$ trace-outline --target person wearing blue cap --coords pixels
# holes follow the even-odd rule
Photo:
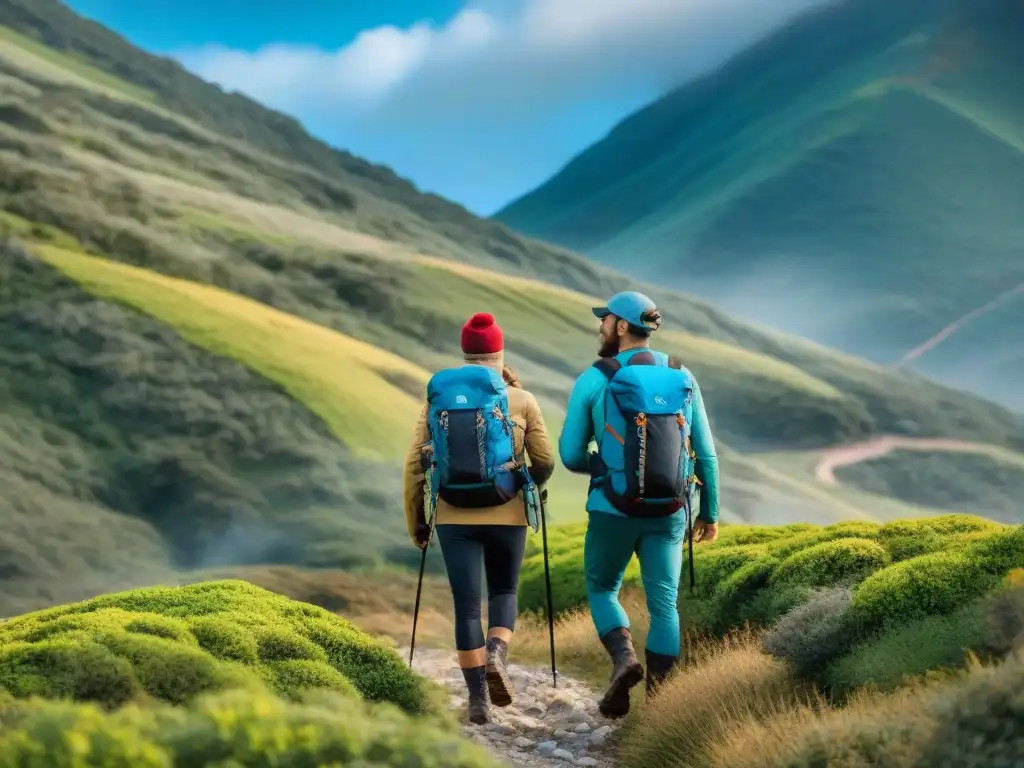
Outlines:
[[[661,315],[653,301],[638,291],[616,293],[605,306],[592,309],[600,320],[598,361],[578,377],[571,392],[559,443],[560,460],[568,470],[592,476],[586,506],[589,520],[585,539],[584,565],[588,603],[596,631],[614,664],[609,684],[598,707],[607,718],[628,714],[631,689],[645,677],[633,646],[629,620],[618,599],[624,573],[634,553],[638,556],[650,621],[645,651],[648,696],[652,695],[674,667],[680,651],[680,624],[677,603],[684,540],[688,527],[691,482],[701,483],[700,509],[691,533],[694,541],[713,541],[717,536],[719,497],[717,457],[697,378],[676,359],[650,348],[650,337],[661,326]],[[597,441],[597,453],[589,452],[590,441]]]

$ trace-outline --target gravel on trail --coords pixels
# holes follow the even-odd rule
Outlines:
[[[591,768],[613,768],[615,764],[611,749],[616,731],[623,721],[607,719],[598,712],[597,703],[600,695],[581,682],[558,674],[558,687],[554,689],[550,670],[509,663],[508,669],[516,691],[516,699],[510,706],[502,708],[491,706],[492,723],[481,725],[470,724],[464,715],[467,705],[465,684],[453,652],[417,648],[413,664],[414,671],[451,689],[450,707],[460,715],[466,735],[486,748],[500,760],[512,768],[587,766]],[[408,659],[408,648],[399,650]]]

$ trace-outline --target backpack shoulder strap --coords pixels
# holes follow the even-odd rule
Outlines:
[[[654,366],[658,364],[655,356],[650,350],[645,350],[632,355],[627,363],[628,366],[639,365],[647,365]]]
[[[612,379],[621,368],[622,364],[615,358],[602,358],[594,362],[593,367],[599,370],[605,377],[610,382]]]

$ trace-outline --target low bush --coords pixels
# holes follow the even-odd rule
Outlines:
[[[836,585],[850,586],[889,564],[890,558],[885,549],[876,542],[858,538],[842,538],[814,545],[790,555],[779,565],[774,577],[775,582],[781,584],[797,584],[812,587],[824,587]]]
[[[111,708],[136,700],[155,699],[175,704],[185,703],[204,693],[235,688],[258,692],[265,688],[287,697],[297,697],[304,689],[317,688],[368,700],[392,702],[411,714],[438,710],[431,686],[409,671],[398,655],[334,614],[313,605],[297,602],[241,581],[215,581],[174,588],[151,588],[107,595],[17,617],[0,624],[0,688],[19,698],[34,696],[94,701]]]
[[[871,575],[858,586],[854,595],[852,611],[863,631],[870,632],[926,616],[950,613],[990,590],[998,581],[984,560],[968,552],[952,552],[946,551],[922,555],[896,563]]]
[[[230,691],[200,696],[186,707],[128,705],[111,713],[92,703],[9,700],[0,704],[0,717],[5,725],[0,734],[0,767],[33,766],[37,768],[65,768],[69,766],[107,766],[125,768],[168,768],[172,766],[379,766],[383,768],[497,768],[498,764],[482,747],[473,744],[452,728],[441,727],[435,718],[412,718],[391,704],[370,705],[356,698],[328,691],[309,692],[293,703],[263,692]]]
[[[926,518],[897,520],[887,523],[879,528],[877,538],[890,554],[893,561],[905,560],[919,555],[951,549],[955,549],[957,545],[966,543],[977,536],[1004,530],[1005,526],[976,516],[956,514]]]
[[[788,661],[797,677],[804,678],[814,678],[835,658],[847,648],[851,639],[847,629],[846,619],[852,600],[852,591],[848,588],[833,587],[819,590],[805,603],[792,609],[764,636],[763,649],[776,657]]]
[[[980,602],[976,601],[948,615],[928,616],[914,620],[890,630],[878,637],[857,646],[848,654],[834,661],[822,675],[822,681],[832,694],[843,695],[861,686],[871,686],[884,691],[893,690],[911,678],[939,670],[952,670],[963,669],[968,652],[980,649],[986,640],[987,628]]]

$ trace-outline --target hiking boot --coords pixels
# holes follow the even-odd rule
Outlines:
[[[495,637],[487,639],[486,680],[491,703],[498,707],[505,707],[511,705],[515,698],[515,690],[507,670],[508,644],[500,638]]]
[[[634,650],[629,630],[623,627],[619,627],[605,634],[600,640],[613,660],[613,667],[609,686],[599,703],[599,710],[604,717],[615,718],[626,716],[630,707],[630,689],[639,683],[644,677],[644,670],[638,659]]]
[[[485,666],[470,668],[463,668],[462,672],[468,689],[468,718],[471,723],[482,725],[491,722],[487,691]]]
[[[647,671],[646,678],[646,694],[648,699],[655,695],[658,689],[668,676],[675,665],[677,657],[645,650],[645,658]]]

